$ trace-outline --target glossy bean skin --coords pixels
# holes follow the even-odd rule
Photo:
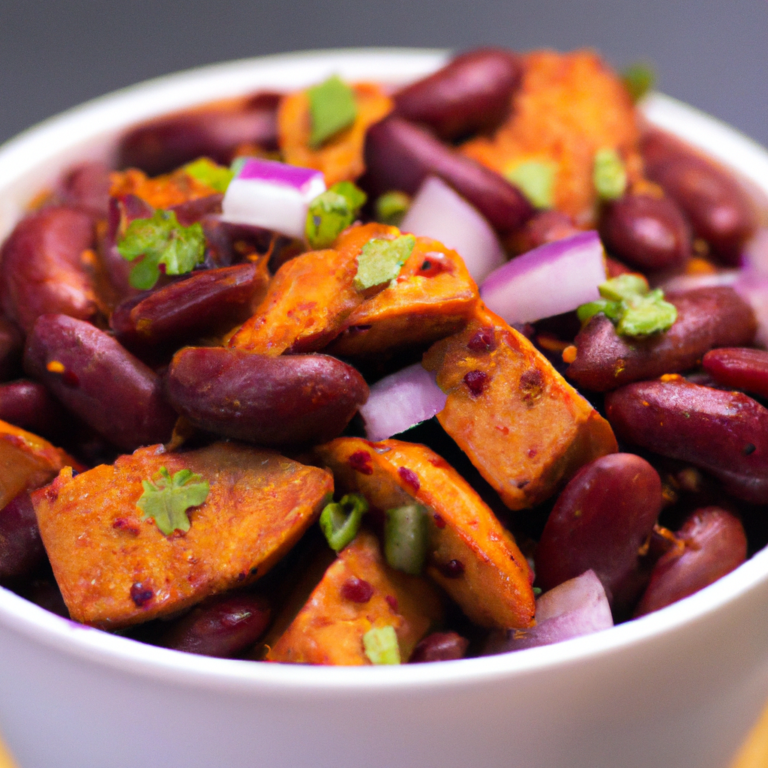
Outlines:
[[[94,228],[91,216],[81,210],[62,206],[53,206],[30,214],[19,222],[2,248],[0,270],[0,299],[7,316],[26,331],[30,330],[38,316],[45,313],[55,312],[86,320],[96,317],[98,309],[93,282],[83,263],[82,253],[94,246]]]
[[[602,457],[581,468],[562,491],[545,525],[535,556],[536,584],[547,591],[591,569],[601,581],[612,606],[625,607],[636,599],[643,585],[640,570],[640,549],[652,531],[662,507],[662,487],[659,475],[647,461],[633,454],[619,453]]]
[[[151,176],[169,172],[204,155],[218,163],[228,165],[237,147],[243,144],[256,145],[266,150],[277,150],[277,125],[276,116],[280,95],[264,93],[254,97],[237,109],[201,109],[158,119],[133,129],[124,136],[118,148],[118,167],[136,167]]]
[[[469,641],[457,633],[452,632],[436,632],[432,633],[420,641],[415,648],[408,663],[422,663],[454,660],[463,658],[469,645]]]
[[[16,325],[0,314],[0,381],[11,379],[20,373],[21,361],[24,343],[22,335]]]
[[[451,141],[479,132],[492,131],[503,121],[509,110],[511,100],[522,79],[523,65],[521,58],[510,51],[498,49],[479,49],[457,56],[437,72],[398,91],[394,97],[396,114],[410,121],[427,125],[441,139]]]
[[[362,376],[352,367],[333,357],[317,354],[270,357],[229,348],[200,348],[186,347],[174,356],[166,376],[168,398],[177,411],[198,427],[227,437],[249,441],[269,448],[325,442],[339,435],[359,407],[368,399],[368,388]]]
[[[254,644],[261,636],[268,625],[271,613],[269,604],[264,598],[246,593],[231,593],[214,598],[199,606],[173,624],[160,638],[159,645],[185,652],[221,658],[234,658]]]
[[[0,584],[29,575],[45,561],[45,552],[39,532],[36,516],[29,493],[25,492],[12,499],[0,512]]]
[[[55,441],[61,436],[66,416],[61,406],[52,396],[44,385],[38,382],[29,380],[18,380],[0,385],[0,420],[8,422],[21,428]]]
[[[567,375],[581,387],[594,391],[608,391],[631,382],[655,377],[663,374],[684,371],[696,365],[705,353],[716,347],[738,346],[751,344],[756,330],[756,321],[752,308],[729,287],[712,287],[667,294],[666,299],[677,307],[678,319],[667,332],[641,339],[617,335],[612,322],[602,314],[595,315],[576,336],[577,357],[567,370]]]
[[[747,542],[743,526],[736,516],[719,507],[707,507],[695,511],[686,520],[675,536],[685,545],[680,549],[673,549],[662,556],[653,569],[649,583],[635,611],[635,616],[644,615],[669,605],[702,589],[733,570],[746,560]]]
[[[606,415],[618,439],[670,458],[682,460],[707,471],[720,480],[726,491],[740,499],[759,504],[768,503],[768,410],[743,393],[719,390],[690,383],[677,375],[657,380],[634,383],[609,393],[605,399]]]
[[[24,360],[25,369],[30,376],[46,385],[58,400],[111,443],[124,450],[131,451],[140,446],[168,441],[176,420],[176,414],[164,398],[160,378],[149,368],[124,349],[115,339],[88,323],[62,315],[42,315],[27,338]]]
[[[660,198],[638,194],[628,194],[615,201],[604,205],[600,213],[599,232],[606,249],[624,263],[645,272],[650,272],[684,267],[691,255],[691,238],[690,227],[675,202],[669,196]]]
[[[391,190],[400,190],[412,196],[427,176],[435,175],[441,178],[476,208],[502,236],[518,230],[533,214],[533,208],[521,192],[500,175],[462,155],[440,141],[426,130],[397,117],[390,117],[372,126],[366,134],[364,154],[367,171],[361,182],[374,197]]]
[[[762,398],[768,398],[768,352],[764,350],[742,347],[714,349],[705,355],[702,361],[702,365],[709,375],[719,384],[739,389]]]
[[[121,303],[111,315],[110,324],[118,339],[126,348],[139,351],[163,344],[176,343],[192,339],[204,333],[209,335],[232,327],[249,316],[252,302],[266,286],[269,275],[255,264],[249,263],[231,267],[204,270],[152,292],[146,292]]]
[[[704,158],[678,140],[660,131],[649,131],[641,138],[641,148],[647,176],[661,186],[677,203],[689,220],[695,234],[707,242],[718,257],[726,263],[735,266],[739,264],[741,248],[757,227],[757,217],[751,202],[738,182],[727,170]]]
[[[104,218],[108,215],[110,185],[109,168],[105,163],[96,161],[88,161],[80,164],[71,169],[64,178],[61,185],[60,196],[64,204],[83,210],[90,215],[99,218]]]
[[[571,216],[563,212],[555,210],[536,211],[531,218],[508,240],[508,245],[517,253],[523,253],[545,244],[569,237],[579,232]]]

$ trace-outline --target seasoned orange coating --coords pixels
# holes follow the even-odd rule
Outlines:
[[[637,146],[639,134],[636,113],[628,92],[622,82],[593,51],[583,50],[565,54],[545,50],[530,53],[525,58],[525,71],[522,84],[514,99],[510,118],[491,138],[481,137],[464,144],[462,150],[465,154],[503,174],[525,161],[541,161],[551,163],[555,170],[554,199],[556,208],[574,217],[579,224],[588,225],[594,221],[597,202],[592,180],[594,153],[601,148],[615,148],[625,161],[630,183],[642,182],[642,164]]]
[[[81,465],[62,451],[42,438],[6,422],[0,420],[0,510],[20,493],[38,488],[49,482],[67,465],[79,469]]]
[[[102,465],[74,477],[70,469],[64,469],[52,484],[34,493],[33,500],[43,541],[72,619],[106,628],[118,628],[172,613],[194,604],[208,596],[249,583],[265,574],[295,543],[316,518],[334,485],[329,472],[299,464],[272,452],[234,443],[218,443],[186,453],[169,453],[160,445],[138,449],[134,454],[120,457],[113,466]],[[184,468],[201,475],[211,486],[205,503],[189,511],[190,530],[165,536],[151,518],[143,519],[137,503],[143,493],[142,480],[152,480],[163,466],[171,475]]]
[[[511,510],[532,507],[548,498],[581,466],[618,448],[611,427],[576,390],[572,388],[527,339],[478,301],[475,316],[461,333],[436,343],[424,356],[423,365],[428,370],[436,372],[438,385],[447,395],[446,405],[437,417],[443,427],[462,449]]]
[[[367,128],[382,119],[392,110],[393,102],[380,85],[371,83],[351,84],[357,108],[357,114],[354,124],[330,139],[317,149],[313,149],[308,145],[311,131],[308,94],[305,90],[286,95],[281,101],[278,113],[278,125],[279,145],[286,163],[298,166],[312,168],[323,172],[327,186],[346,180],[355,180],[364,172],[363,145]]]
[[[429,532],[428,575],[440,585],[475,623],[485,627],[524,628],[532,625],[535,603],[531,584],[533,577],[529,566],[510,533],[504,528],[475,491],[446,461],[425,446],[394,440],[373,443],[357,438],[339,438],[315,449],[321,461],[333,471],[339,492],[361,492],[374,507],[385,510],[413,503],[414,499],[428,510]],[[453,561],[460,563],[464,570],[458,574],[447,565]]]
[[[371,356],[408,346],[416,346],[430,343],[458,331],[463,325],[478,297],[477,287],[460,256],[437,241],[423,237],[418,237],[412,253],[396,280],[372,297],[364,301],[347,319],[345,331],[333,343],[329,350],[333,354],[348,356]]]
[[[407,661],[419,641],[442,616],[442,607],[438,594],[426,580],[395,571],[384,563],[377,538],[371,533],[362,530],[353,541],[341,551],[292,623],[265,656],[268,661],[348,666],[372,664],[364,653],[363,637],[370,629],[391,626],[395,629],[402,662]],[[361,580],[371,586],[370,598],[359,602],[344,595],[345,585],[354,579]]]
[[[180,169],[170,174],[149,178],[141,170],[131,168],[121,172],[111,172],[110,177],[111,184],[110,194],[117,197],[127,194],[132,194],[140,198],[155,208],[167,208],[193,200],[218,194],[217,190],[210,187]]]

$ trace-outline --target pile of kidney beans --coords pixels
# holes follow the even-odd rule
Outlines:
[[[404,438],[429,443],[476,486],[534,559],[537,585],[545,591],[592,568],[605,586],[617,621],[653,611],[694,592],[728,572],[768,541],[763,507],[768,498],[768,353],[752,347],[756,326],[752,310],[731,288],[719,287],[669,294],[680,315],[669,333],[646,340],[618,338],[609,320],[598,314],[581,330],[573,312],[522,329],[610,421],[623,450],[582,468],[555,499],[533,510],[510,514],[435,422],[423,424]],[[169,441],[178,415],[169,399],[164,376],[172,354],[186,343],[221,332],[244,320],[259,277],[249,255],[271,251],[272,270],[296,252],[292,243],[265,231],[228,224],[220,220],[221,194],[176,206],[180,223],[202,222],[207,239],[205,263],[188,277],[163,279],[153,291],[138,293],[127,284],[129,266],[115,250],[117,225],[152,212],[137,196],[109,197],[109,169],[101,163],[84,163],[67,172],[38,209],[26,214],[3,245],[0,269],[0,418],[52,440],[89,467],[142,445]],[[464,54],[435,75],[397,93],[395,113],[371,128],[365,141],[366,176],[359,181],[371,197],[394,188],[413,194],[428,174],[439,175],[484,214],[507,244],[519,252],[575,232],[575,223],[557,211],[535,212],[517,187],[458,152],[457,141],[499,125],[520,82],[524,63],[514,53],[490,50]],[[663,133],[647,129],[640,145],[648,177],[664,189],[664,197],[630,194],[600,208],[599,223],[612,274],[637,269],[654,281],[684,269],[695,246],[717,268],[734,263],[758,224],[754,206],[732,175]],[[231,108],[212,107],[163,118],[128,131],[118,145],[118,168],[136,167],[151,175],[166,173],[203,155],[226,164],[244,144],[275,152],[278,94],[260,93]],[[268,624],[273,591],[309,546],[302,545],[254,591],[219,596],[179,619],[131,630],[138,638],[185,650],[222,656],[242,655]],[[45,559],[28,496],[24,493],[0,512],[0,582],[49,609],[66,614]],[[452,635],[434,635],[417,653],[419,660],[453,658],[467,647]],[[301,443],[301,418],[291,418],[290,407],[271,417],[287,434],[286,444]],[[368,361],[361,369],[370,381],[402,365],[403,361]],[[567,369],[559,353],[568,342],[578,347],[577,360]],[[66,376],[45,367],[53,352],[66,368]],[[272,377],[292,368],[278,357]],[[477,635],[457,617],[454,624],[471,638]],[[324,416],[332,433],[338,415]],[[362,434],[354,420],[348,432]]]

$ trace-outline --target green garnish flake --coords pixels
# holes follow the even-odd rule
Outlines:
[[[309,89],[308,93],[311,128],[310,141],[311,148],[316,149],[329,139],[353,124],[357,115],[357,108],[353,90],[335,74],[322,83]]]
[[[415,246],[415,237],[411,235],[404,235],[391,240],[383,239],[372,239],[364,245],[358,258],[358,269],[353,283],[356,290],[363,291],[369,288],[387,283],[397,278],[402,267],[410,256]]]
[[[383,627],[373,628],[363,635],[363,645],[366,656],[373,665],[395,665],[401,663],[400,651],[396,633],[393,627],[388,625]]]
[[[554,185],[557,172],[557,168],[553,163],[544,161],[524,161],[507,170],[505,176],[509,181],[516,185],[534,207],[538,209],[551,209],[554,205]]]
[[[391,567],[412,575],[418,575],[422,572],[427,553],[428,537],[428,530],[426,510],[423,506],[414,503],[391,509],[386,512],[384,535],[384,551],[386,560]]]
[[[616,150],[612,148],[602,148],[595,153],[593,167],[593,184],[600,199],[608,201],[620,198],[625,192],[627,185],[627,175],[624,163]]]
[[[124,259],[131,262],[143,256],[131,271],[129,280],[132,287],[142,290],[152,289],[163,271],[170,275],[186,274],[204,260],[205,238],[201,223],[195,223],[187,227],[182,226],[178,221],[174,210],[156,210],[151,219],[136,219],[129,224],[124,235],[117,244],[117,250]]]
[[[368,511],[368,502],[361,494],[346,494],[339,502],[331,502],[323,508],[319,520],[320,526],[331,548],[337,552],[341,550],[353,540],[359,531],[363,515]]]
[[[313,199],[310,203],[307,215],[305,230],[306,238],[312,248],[325,248],[331,245],[339,234],[354,222],[361,207],[366,203],[367,195],[350,181],[343,181],[334,185],[325,192]]]
[[[161,467],[153,482],[149,481],[142,481],[144,492],[137,502],[137,506],[142,510],[143,519],[152,518],[161,532],[167,536],[176,530],[187,531],[191,528],[187,510],[205,503],[210,489],[208,481],[204,481],[200,475],[185,469],[176,472],[172,477],[165,467]]]
[[[202,157],[182,167],[183,171],[188,175],[200,182],[220,193],[225,193],[235,174],[233,170],[224,166],[220,166],[206,157]]]
[[[646,281],[641,275],[625,274],[607,281],[599,286],[599,291],[603,299],[579,306],[577,312],[580,322],[585,323],[594,315],[602,312],[613,322],[619,335],[634,337],[642,337],[668,330],[674,323],[677,318],[677,311],[674,305],[664,300],[664,295],[661,289],[650,290]]]
[[[404,192],[394,190],[385,193],[378,197],[375,203],[375,217],[376,221],[386,224],[398,226],[404,217],[411,204],[411,198]]]
[[[631,97],[633,102],[637,102],[651,90],[655,86],[656,76],[651,64],[639,62],[628,66],[621,74],[621,78]]]

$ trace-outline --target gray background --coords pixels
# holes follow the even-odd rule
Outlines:
[[[440,0],[431,3],[408,0],[368,3],[363,0],[152,0],[0,0],[0,142],[46,117],[88,99],[147,78],[211,62],[302,49],[376,45],[466,48],[482,44],[506,45],[523,50],[543,46],[567,49],[586,45],[598,48],[617,67],[645,58],[655,64],[660,89],[728,121],[764,144],[768,144],[768,0],[486,0]]]

